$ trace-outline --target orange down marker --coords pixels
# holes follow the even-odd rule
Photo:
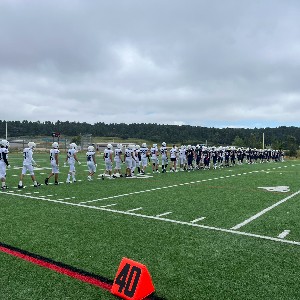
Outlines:
[[[124,299],[141,300],[153,293],[155,290],[151,277],[148,271],[146,266],[140,263],[134,261],[127,258],[123,258],[119,266],[111,291],[111,293]]]

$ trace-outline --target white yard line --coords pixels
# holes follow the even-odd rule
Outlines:
[[[206,217],[201,217],[196,219],[192,221],[190,222],[192,223],[196,223],[196,222],[204,220]]]
[[[231,228],[233,230],[239,229],[240,228],[251,222],[269,211],[281,204],[287,201],[300,193],[300,190],[281,200],[269,207],[263,210],[251,217],[242,222],[243,223],[238,224]]]
[[[156,217],[161,217],[167,215],[172,214],[172,212],[167,212],[160,214],[156,215]]]
[[[127,212],[131,212],[135,211],[140,210],[143,208],[141,207],[137,208],[135,208],[133,209],[127,210]]]
[[[278,235],[278,238],[284,239],[290,232],[290,230],[284,230],[283,232]]]
[[[52,199],[48,199],[44,198],[18,194],[13,194],[3,191],[2,193],[12,196],[35,199],[36,200],[41,200],[56,203],[77,207],[97,210],[126,215],[133,216],[141,218],[161,221],[175,224],[195,227],[221,232],[250,237],[266,240],[282,243],[295,245],[300,246],[300,241],[295,241],[287,240],[276,237],[277,238],[261,235],[255,234],[234,230],[208,226],[197,224],[196,223],[180,221],[164,218],[159,217],[133,213],[133,212],[113,210],[108,208],[91,206],[83,204],[79,204],[67,202],[60,201]]]

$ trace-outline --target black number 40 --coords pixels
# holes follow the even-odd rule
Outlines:
[[[127,263],[123,268],[116,278],[115,283],[120,286],[119,287],[118,292],[121,293],[125,293],[123,294],[129,297],[133,297],[135,293],[137,286],[141,273],[141,269],[135,266],[133,266],[130,271],[130,264]],[[133,279],[134,277],[134,279],[133,283],[131,283]]]

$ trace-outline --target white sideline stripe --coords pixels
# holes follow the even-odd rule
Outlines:
[[[255,215],[251,217],[239,224],[238,224],[231,228],[233,230],[234,230],[238,229],[254,220],[281,204],[292,198],[300,193],[300,190],[281,200],[269,207],[263,210]]]
[[[196,219],[192,221],[191,222],[191,223],[195,223],[199,221],[203,220],[207,217],[201,217]]]
[[[278,235],[278,238],[284,239],[290,232],[290,230],[284,230],[283,232]]]
[[[16,194],[12,194],[3,191],[3,193],[19,197],[25,197],[37,200],[41,200],[56,203],[72,206],[98,210],[126,215],[134,216],[143,218],[148,219],[157,220],[177,224],[184,225],[201,228],[209,230],[229,233],[239,235],[256,238],[277,242],[288,244],[292,244],[295,245],[300,246],[300,241],[293,241],[277,238],[261,235],[255,234],[239,231],[234,230],[208,226],[197,224],[189,222],[178,221],[170,219],[162,218],[151,216],[133,213],[132,212],[120,211],[102,207],[98,207],[81,204],[60,201],[56,200],[30,196],[26,195]]]
[[[127,210],[127,212],[131,212],[135,211],[140,210],[143,208],[141,207],[137,208],[135,208],[133,209]]]
[[[172,214],[172,212],[167,212],[160,214],[156,215],[156,217],[159,217],[167,215]]]

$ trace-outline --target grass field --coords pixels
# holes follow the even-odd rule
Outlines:
[[[60,185],[43,185],[38,188],[33,188],[29,175],[25,179],[25,189],[16,189],[21,169],[22,159],[21,154],[14,153],[8,157],[13,168],[7,171],[7,184],[11,189],[0,192],[0,242],[74,267],[113,280],[122,257],[127,257],[146,265],[152,277],[157,296],[168,300],[217,299],[300,299],[300,221],[300,161],[246,165],[215,170],[158,174],[149,173],[145,178],[120,178],[113,180],[95,178],[92,182],[87,181],[87,166],[83,163],[77,167],[77,183],[65,184],[68,168],[60,167]],[[0,271],[1,299],[28,299],[33,300],[50,299],[107,300],[116,298],[107,291],[13,256],[0,252]],[[39,182],[43,183],[50,170],[47,153],[37,154],[33,156],[40,166],[35,172]],[[102,159],[98,157],[98,175],[103,173]],[[78,156],[84,163],[84,153]],[[64,158],[62,154],[60,160],[62,164]]]

